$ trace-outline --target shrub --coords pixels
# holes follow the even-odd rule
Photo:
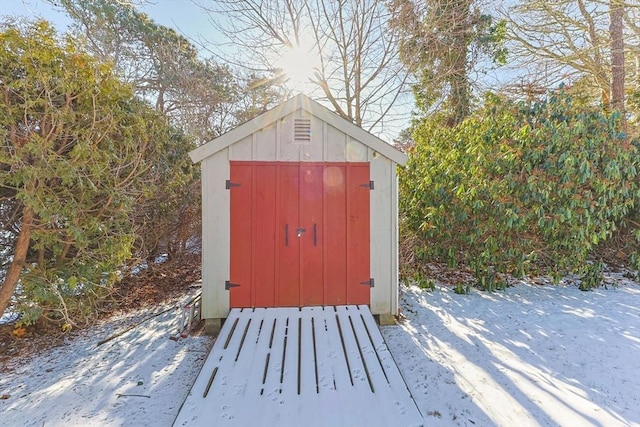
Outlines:
[[[23,313],[22,323],[33,323],[40,317],[62,324],[65,330],[76,324],[88,321],[102,298],[110,295],[113,285],[120,277],[119,269],[131,258],[146,224],[161,224],[157,217],[163,210],[170,214],[182,198],[181,191],[192,177],[191,163],[185,153],[192,147],[189,140],[169,126],[165,118],[144,101],[133,96],[130,86],[118,80],[110,66],[100,63],[79,49],[72,39],[60,40],[50,24],[40,21],[18,25],[9,22],[0,24],[0,118],[0,252],[3,267],[0,272],[0,315],[13,299],[15,310]]]
[[[571,271],[590,273],[586,261],[593,247],[610,238],[620,222],[627,216],[638,198],[638,151],[619,130],[619,116],[591,108],[573,105],[570,97],[561,92],[551,94],[547,101],[531,104],[506,102],[496,98],[489,100],[486,107],[454,128],[444,128],[427,120],[415,127],[413,136],[416,142],[406,166],[400,173],[402,236],[411,236],[416,263],[438,261],[452,266],[462,262],[474,270],[480,283],[492,283],[495,273],[502,272],[520,276],[533,272],[551,274],[557,277]]]

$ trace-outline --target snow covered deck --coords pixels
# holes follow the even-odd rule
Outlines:
[[[250,309],[233,309],[226,321],[214,346],[177,417],[174,426],[277,426],[281,427],[298,426],[336,427],[423,426],[424,420],[410,394],[367,306]]]

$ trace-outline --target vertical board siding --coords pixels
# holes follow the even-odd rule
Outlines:
[[[253,235],[253,186],[253,167],[249,164],[233,164],[230,173],[230,182],[239,186],[228,189],[231,193],[231,207],[230,230],[231,234],[230,243],[230,282],[239,286],[230,289],[230,306],[235,307],[249,307],[253,305],[251,288],[246,285],[252,283]]]
[[[230,160],[237,161],[322,162],[367,162],[369,158],[369,148],[357,140],[349,137],[343,132],[313,116],[305,116],[299,112],[287,116],[275,123],[262,129],[230,146]],[[307,118],[311,120],[311,141],[306,143],[295,143],[293,133],[293,123],[296,118]]]
[[[376,312],[376,314],[383,313],[390,313],[396,316],[399,311],[398,298],[399,300],[399,219],[398,206],[399,200],[398,179],[396,171],[398,164],[389,161],[389,165],[391,182],[391,227],[389,241],[391,253],[391,257],[384,261],[389,265],[391,282],[389,288],[390,297],[389,298],[391,306],[389,311]]]
[[[371,190],[366,186],[370,180],[369,164],[350,165],[347,168],[347,270],[348,274],[347,281],[347,304],[369,304],[370,300],[371,289],[366,283],[370,278],[370,197]]]
[[[301,145],[300,147],[301,153],[300,160],[307,162],[316,162],[323,159],[324,130],[323,121],[314,116],[304,117],[311,119],[311,140],[309,144]]]
[[[230,165],[228,159],[228,150],[224,149],[204,160],[201,164],[203,181],[202,186],[202,267],[203,294],[202,315],[204,319],[219,318],[226,318],[229,312],[229,294],[224,288],[225,281],[229,279],[230,269],[230,253],[228,245],[230,238],[230,196],[229,191],[225,189],[225,182],[230,176]]]
[[[278,127],[275,123],[270,126],[259,131],[254,134],[252,154],[251,160],[270,161],[277,161],[277,146],[276,142],[278,139]],[[249,160],[246,158],[236,160]]]
[[[279,127],[279,149],[277,156],[278,161],[291,162],[296,162],[300,161],[300,146],[293,143],[293,124],[295,116],[294,115],[290,115],[281,120]],[[261,159],[251,159],[254,160],[263,160]],[[249,158],[244,160],[250,160]]]
[[[253,267],[253,277],[260,278],[260,283],[255,283],[255,298],[252,302],[252,306],[259,307],[269,307],[275,305],[276,261],[276,208],[276,191],[277,169],[276,165],[266,165],[262,167],[253,167],[253,184],[255,188],[252,207],[254,213],[252,226],[255,244],[253,255],[254,262]]]
[[[368,159],[368,149],[365,145],[354,139],[347,137],[346,156],[346,162],[366,162]]]
[[[236,143],[232,145],[228,148],[229,152],[229,160],[240,160],[249,159],[253,158],[253,135],[249,135]]]
[[[371,289],[367,284],[370,277],[370,214],[369,163],[316,163],[250,162],[232,161],[231,166],[231,240],[231,283],[239,286],[230,289],[230,303],[232,307],[308,306],[334,304],[369,304]]]
[[[241,274],[267,278],[264,286],[255,289],[247,303],[251,305],[266,306],[279,303],[276,295],[293,293],[286,297],[287,303],[314,304],[320,299],[333,301],[337,304],[347,304],[346,288],[336,285],[359,275],[350,266],[351,249],[347,250],[345,244],[347,233],[362,233],[350,229],[346,211],[350,208],[350,192],[336,184],[342,179],[345,186],[348,173],[345,164],[370,162],[370,179],[375,181],[375,189],[370,191],[369,214],[369,273],[361,282],[373,276],[376,286],[370,289],[363,285],[352,289],[356,293],[366,288],[370,296],[371,311],[375,314],[397,314],[398,300],[398,235],[396,162],[377,154],[371,147],[346,134],[335,120],[322,119],[303,109],[299,109],[259,128],[202,161],[203,195],[203,318],[225,318],[229,312],[231,292],[224,290],[224,281],[235,282],[231,273],[230,238],[231,232],[230,195],[233,190],[224,190],[224,181],[230,178],[230,161],[272,163],[272,170],[257,172],[252,179],[252,208],[258,213],[250,221],[250,234],[260,234],[259,244],[251,250],[268,255]],[[291,183],[276,173],[276,164],[308,165],[310,173],[315,177],[317,165],[323,165],[322,174],[324,198],[307,211],[298,210],[299,220],[311,224],[305,237],[312,237],[314,221],[318,221],[317,236],[318,246],[314,248],[312,239],[294,239],[297,224],[290,224],[290,248],[280,244],[284,239],[284,225],[278,222],[287,209],[291,209]],[[300,144],[293,144],[293,124],[296,117],[311,118],[311,142]],[[287,256],[297,251],[308,253],[319,251],[320,265],[306,261],[299,267],[292,266]],[[307,285],[306,279],[312,277],[323,284],[319,287]],[[275,204],[276,211],[267,213],[266,206]],[[314,186],[310,181],[292,185]],[[324,233],[329,227],[337,233]],[[299,283],[305,283],[301,293]]]
[[[301,258],[302,262],[301,281],[301,306],[324,304],[325,299],[324,284],[324,256],[323,247],[324,241],[322,237],[327,234],[323,228],[323,211],[324,191],[323,177],[324,165],[302,163],[300,167],[301,195],[301,211],[300,222],[306,229],[301,244]]]
[[[327,124],[326,126],[327,134],[325,140],[326,148],[325,150],[326,156],[323,160],[327,162],[343,162],[347,161],[346,151],[347,143],[347,135],[340,131],[334,127]]]
[[[347,264],[348,260],[347,253],[347,193],[344,189],[346,185],[347,175],[345,165],[329,165],[324,169],[323,180],[325,185],[324,202],[324,229],[333,231],[324,235],[325,243],[325,294],[328,301],[335,301],[337,305],[346,304],[347,298],[346,287],[339,285],[347,281]]]
[[[279,229],[283,235],[279,245],[281,249],[278,261],[277,290],[277,306],[300,306],[300,266],[299,262],[300,240],[296,234],[299,223],[300,188],[299,175],[299,169],[297,164],[281,164],[279,168],[278,178],[279,182]]]
[[[379,156],[371,161],[371,176],[375,183],[375,189],[371,194],[371,245],[372,249],[371,264],[371,273],[376,279],[378,285],[372,289],[371,302],[371,311],[375,314],[392,313],[390,298],[393,292],[397,292],[397,273],[395,277],[392,268],[392,263],[396,254],[395,248],[396,242],[394,238],[395,222],[395,205],[390,197],[395,186],[394,181],[395,175],[393,170],[394,164],[388,159]]]

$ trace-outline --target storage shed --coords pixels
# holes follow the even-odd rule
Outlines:
[[[406,156],[387,143],[337,115],[304,95],[299,95],[192,151],[191,160],[201,163],[202,181],[202,317],[207,320],[207,329],[217,329],[232,307],[294,307],[328,305],[368,305],[373,313],[385,318],[398,313],[398,252],[397,183],[396,166],[405,164]]]

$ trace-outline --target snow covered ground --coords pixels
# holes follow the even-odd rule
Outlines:
[[[140,311],[124,317],[114,319],[75,338],[65,345],[36,356],[24,364],[19,360],[11,364],[9,373],[0,374],[0,398],[6,397],[0,401],[0,426],[157,426],[171,426],[211,347],[213,339],[207,336],[190,336],[175,342],[168,337],[178,332],[180,318],[180,301],[173,301],[152,311]],[[177,308],[143,323],[126,333],[100,346],[98,342],[127,327],[171,307]]]
[[[472,291],[471,295],[458,295],[440,286],[435,292],[426,292],[414,287],[404,290],[402,297],[403,313],[407,318],[401,327],[383,327],[383,334],[415,399],[429,426],[631,426],[640,426],[640,287],[618,275],[609,281],[621,283],[619,287],[583,292],[575,286],[543,286],[521,283],[502,292],[488,293]]]
[[[620,287],[581,292],[576,285],[540,286],[523,283],[501,292],[485,293],[474,291],[469,295],[457,295],[443,286],[430,293],[414,287],[403,289],[402,301],[404,320],[400,326],[382,327],[383,334],[429,426],[640,426],[640,286],[621,277],[611,279],[620,283]],[[57,348],[26,361],[14,361],[7,372],[0,376],[0,408],[0,426],[171,426],[203,363],[213,339],[203,336],[191,336],[176,342],[167,338],[177,330],[178,310],[170,311],[144,323],[127,333],[97,348],[98,341],[151,314],[142,312],[108,322]]]

